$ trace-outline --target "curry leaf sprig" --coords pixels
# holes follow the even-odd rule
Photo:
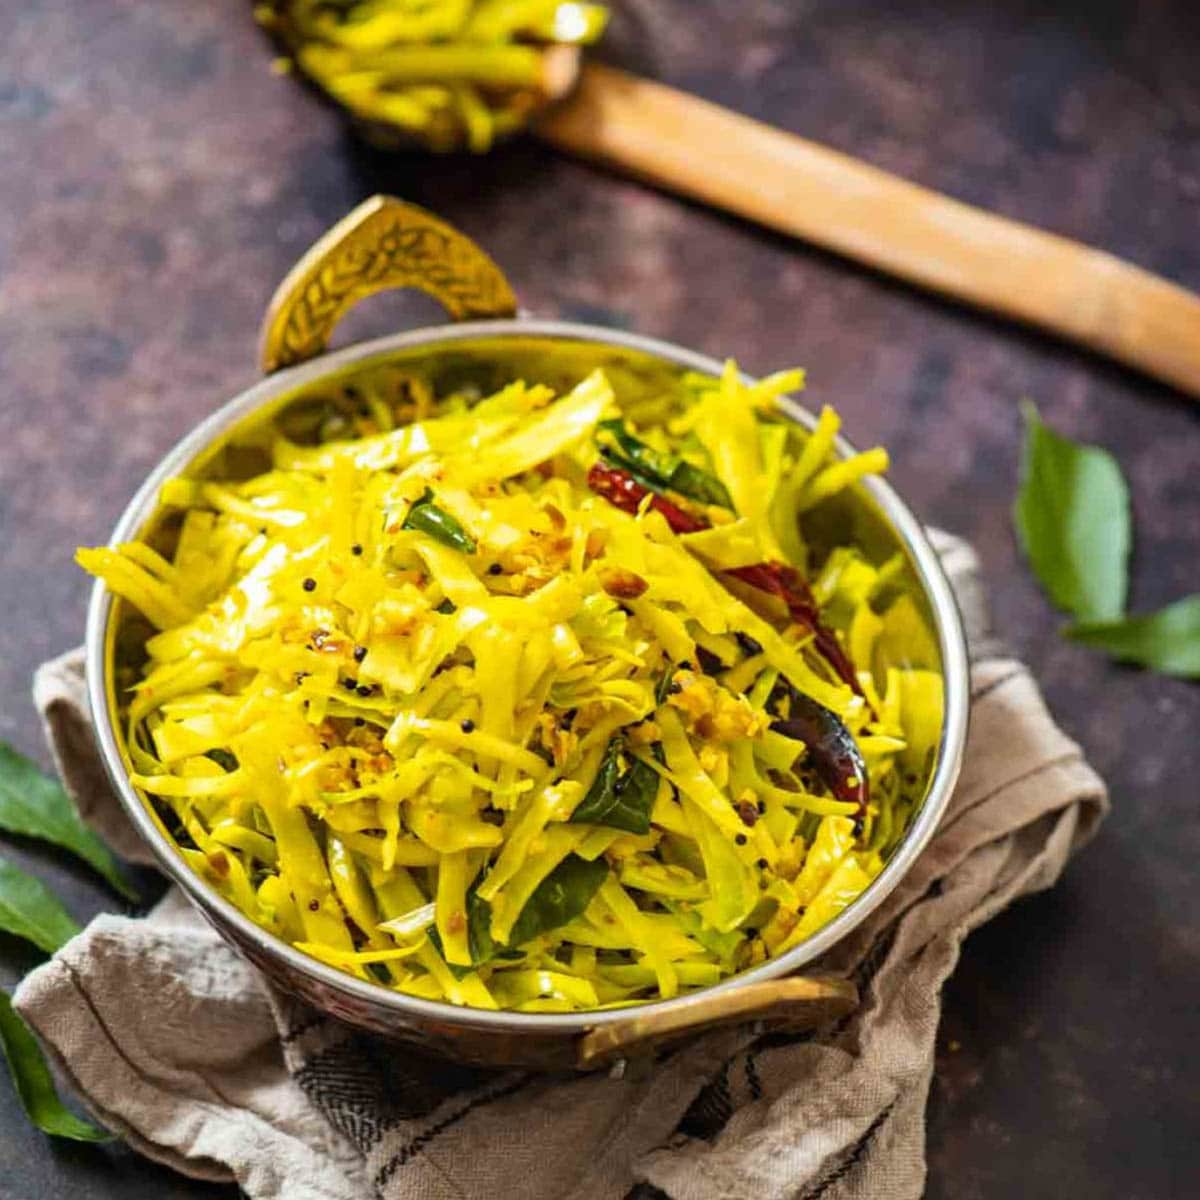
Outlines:
[[[86,861],[126,898],[137,898],[103,843],[82,824],[64,790],[13,749],[0,742],[0,831],[50,842]],[[0,1044],[22,1106],[33,1124],[47,1134],[88,1142],[109,1140],[110,1135],[68,1110],[57,1096],[48,1067],[36,1040],[12,1006],[9,994],[0,990]],[[54,953],[81,930],[56,896],[41,881],[0,857],[0,932],[24,939],[46,953]]]
[[[1125,617],[1115,621],[1082,623],[1068,629],[1067,634],[1072,640],[1104,651],[1117,660],[1145,666],[1160,673],[1187,678],[1200,678],[1200,594],[1193,594],[1176,601],[1155,613]]]
[[[1023,407],[1026,424],[1022,463],[1022,483],[1013,509],[1016,528],[1026,556],[1053,603],[1082,621],[1118,619],[1124,611],[1131,532],[1128,490],[1115,458],[1098,447],[1076,444],[1048,427],[1030,402]]]
[[[56,1093],[49,1069],[35,1039],[15,1011],[6,992],[0,991],[0,1042],[22,1106],[32,1123],[45,1133],[78,1141],[95,1142],[111,1140],[111,1135],[77,1116],[64,1106]]]
[[[52,892],[38,879],[0,857],[0,931],[26,940],[48,953],[53,953],[81,930]]]
[[[1042,587],[1055,604],[1076,619],[1064,632],[1071,639],[1104,651],[1117,660],[1144,666],[1164,674],[1200,679],[1200,592],[1179,600],[1154,614],[1127,615],[1128,561],[1132,536],[1128,486],[1115,459],[1101,448],[1074,443],[1046,426],[1032,402],[1023,406],[1026,421],[1019,490],[1012,514],[1020,545]]]
[[[122,874],[115,860],[102,841],[83,824],[68,796],[56,781],[42,774],[35,765],[0,741],[0,831],[48,842],[68,851],[84,861],[105,879],[111,887],[127,900],[137,901],[137,894]]]

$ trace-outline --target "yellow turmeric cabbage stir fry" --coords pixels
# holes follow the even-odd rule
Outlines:
[[[811,436],[775,410],[777,396],[802,386],[799,371],[745,384],[731,362],[720,379],[685,377],[668,394],[622,402],[599,369],[560,396],[538,382],[436,396],[417,375],[379,372],[339,388],[328,417],[305,439],[269,428],[271,468],[250,478],[172,479],[160,497],[178,532],[168,557],[143,542],[79,551],[78,560],[154,626],[122,706],[134,783],[148,794],[190,866],[259,925],[325,963],[404,993],[463,1005],[537,1012],[584,1010],[674,996],[709,985],[797,945],[858,897],[878,872],[923,796],[942,726],[942,689],[930,633],[901,579],[901,559],[875,564],[850,544],[814,556],[796,518],[887,462],[878,448],[842,461],[832,451],[839,419],[825,408]]]
[[[296,68],[346,110],[368,124],[399,129],[437,151],[487,151],[496,139],[519,130],[547,96],[555,97],[570,80],[559,76],[574,69],[563,63],[556,47],[589,44],[601,37],[609,18],[606,6],[562,0],[276,0],[255,6],[256,19],[273,34],[290,56],[282,61]]]

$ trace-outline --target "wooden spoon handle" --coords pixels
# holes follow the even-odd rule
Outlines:
[[[676,90],[599,64],[584,67],[576,93],[538,122],[537,132],[552,144],[819,245],[923,287],[1056,333],[1200,398],[1200,297],[1104,251],[977,209],[838,152]]]

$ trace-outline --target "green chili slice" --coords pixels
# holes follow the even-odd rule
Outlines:
[[[403,529],[423,533],[452,548],[467,554],[475,553],[476,544],[457,519],[434,503],[432,491],[428,490],[413,504],[402,525]]]

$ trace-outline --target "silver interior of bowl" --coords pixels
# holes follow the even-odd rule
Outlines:
[[[237,941],[253,945],[259,957],[273,958],[357,1004],[392,1013],[406,1024],[425,1021],[514,1035],[559,1031],[566,1037],[627,1016],[622,1010],[558,1014],[532,1014],[460,1008],[411,996],[356,979],[318,961],[269,934],[209,887],[187,867],[140,794],[131,784],[109,697],[106,674],[114,596],[99,582],[92,592],[87,627],[87,680],[97,736],[107,770],[129,816],[166,872],[216,925],[235,932]],[[563,322],[518,318],[424,328],[355,345],[273,375],[242,393],[201,423],[164,457],[128,505],[111,537],[113,544],[138,539],[154,516],[162,483],[171,477],[204,469],[207,454],[232,430],[290,402],[292,397],[332,375],[421,348],[438,349],[472,341],[517,338],[542,343],[546,350],[565,340],[647,356],[708,375],[720,375],[720,362],[662,341],[619,331]],[[801,944],[785,954],[706,989],[713,993],[791,973],[816,959],[863,921],[890,893],[931,838],[948,802],[960,768],[969,711],[968,659],[960,616],[941,564],[912,513],[886,482],[873,476],[860,485],[908,555],[937,634],[945,689],[945,716],[936,767],[924,801],[881,873],[857,900]],[[796,402],[784,401],[784,411],[810,429],[815,419]],[[665,1010],[681,1002],[665,999],[643,1005]],[[841,438],[837,449],[845,456],[855,451]]]

